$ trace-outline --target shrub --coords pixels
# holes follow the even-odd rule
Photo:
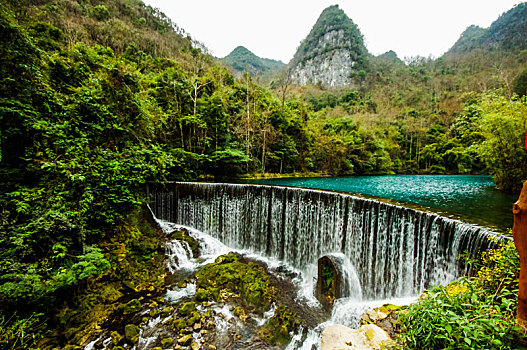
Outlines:
[[[523,336],[520,328],[516,327],[515,322],[516,301],[518,288],[519,264],[519,258],[513,243],[511,242],[483,253],[481,261],[476,263],[478,270],[474,278],[462,278],[445,287],[440,285],[425,293],[418,302],[410,306],[401,316],[403,335],[398,339],[399,345],[407,349],[516,349],[519,341]]]

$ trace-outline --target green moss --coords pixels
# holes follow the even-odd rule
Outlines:
[[[276,293],[275,289],[269,284],[269,279],[263,268],[251,262],[248,263],[240,262],[235,254],[229,253],[229,254],[218,257],[214,263],[205,266],[200,269],[196,276],[199,288],[205,290],[215,301],[222,301],[229,296],[241,296],[242,300],[257,307],[262,309],[269,305],[273,299]]]
[[[174,309],[174,307],[170,306],[163,308],[161,312],[161,313],[163,317],[167,317],[171,315],[173,313]]]
[[[184,329],[186,327],[186,323],[184,319],[180,318],[181,319],[176,319],[173,321],[173,325],[174,329],[179,331],[180,330]]]
[[[208,310],[204,312],[202,316],[203,316],[204,319],[208,319],[212,317],[212,310],[210,309],[206,309]]]
[[[187,316],[191,314],[192,312],[196,310],[196,307],[195,302],[188,302],[184,304],[182,304],[184,305],[180,308],[179,313],[181,316]]]
[[[161,345],[163,349],[166,349],[172,346],[174,342],[175,341],[171,338],[166,338],[161,340]]]
[[[125,339],[131,343],[134,344],[139,340],[139,335],[140,331],[139,327],[133,324],[129,324],[125,326]]]
[[[297,330],[300,324],[296,314],[283,305],[279,305],[276,309],[274,314],[259,331],[260,336],[267,342],[270,344],[277,344],[286,345],[290,340],[290,333]]]
[[[195,323],[199,322],[200,318],[201,320],[201,315],[199,311],[193,311],[188,319],[186,323],[189,327],[193,326]]]
[[[110,335],[112,340],[112,342],[114,345],[118,345],[123,339],[124,337],[116,331],[112,331]]]
[[[141,305],[140,301],[136,299],[133,299],[126,304],[122,306],[122,310],[124,315],[139,311],[141,309]]]
[[[204,301],[208,300],[209,294],[207,290],[202,288],[199,288],[196,293],[196,300],[200,301]]]

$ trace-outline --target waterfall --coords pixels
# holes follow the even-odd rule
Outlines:
[[[312,265],[323,255],[341,252],[348,260],[360,283],[363,301],[417,295],[430,285],[445,284],[466,272],[463,265],[456,259],[465,251],[475,254],[496,244],[488,239],[498,234],[486,229],[430,213],[345,194],[315,190],[257,185],[201,183],[169,183],[150,193],[152,209],[157,218],[192,227],[209,235],[231,248],[249,250],[267,257],[279,259],[300,270]]]

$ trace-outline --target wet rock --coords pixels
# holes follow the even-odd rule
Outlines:
[[[370,310],[364,313],[361,318],[361,325],[374,324],[382,329],[391,337],[395,337],[398,332],[400,332],[400,324],[399,317],[398,313],[400,309],[404,308],[404,306],[399,306],[391,304],[386,304],[378,308]]]
[[[126,304],[122,306],[122,310],[124,315],[126,315],[139,311],[141,308],[141,304],[139,300],[137,299],[132,299]]]
[[[177,342],[180,346],[181,345],[187,346],[191,344],[192,340],[192,336],[189,334],[187,335],[185,335],[179,338],[178,338]]]
[[[193,326],[193,330],[196,331],[200,330],[202,326],[201,323],[195,323]]]
[[[347,350],[361,350],[380,349],[391,342],[391,338],[381,329],[377,326],[372,324],[367,325],[363,325],[358,331],[341,325],[332,325],[325,328],[322,334],[321,346],[321,350],[332,350],[336,349]]]
[[[201,349],[201,347],[197,342],[193,342],[192,344],[191,342],[191,349],[193,350],[197,350]]]
[[[239,307],[236,307],[234,310],[234,315],[239,317],[242,322],[244,322],[247,320],[248,316],[246,312],[243,308]]]
[[[153,350],[163,350],[162,347],[155,347],[153,348],[151,349]]]
[[[116,331],[114,331],[110,333],[110,336],[114,345],[117,345],[122,341],[124,337]]]
[[[179,311],[179,314],[183,316],[187,316],[191,314],[192,312],[196,310],[196,307],[195,302],[188,302],[184,304],[183,305]]]
[[[364,325],[360,327],[359,332],[365,335],[368,341],[372,347],[376,348],[380,348],[384,345],[388,344],[391,340],[391,339],[386,332],[376,325],[371,324],[369,325]]]
[[[177,285],[179,288],[185,288],[187,287],[187,283],[184,281],[179,281]]]
[[[208,349],[211,350],[216,350],[216,346],[212,345],[208,345]]]
[[[154,308],[158,307],[158,303],[154,301],[150,303],[149,306],[150,308]]]
[[[139,339],[139,334],[140,330],[139,327],[133,324],[129,324],[125,326],[125,339],[129,341],[130,343],[135,344]]]
[[[172,338],[166,338],[161,340],[161,345],[163,349],[166,349],[172,346],[174,342]]]

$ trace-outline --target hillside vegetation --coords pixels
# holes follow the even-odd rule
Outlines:
[[[215,63],[205,49],[159,11],[136,0],[9,0],[0,3],[0,229],[0,345],[27,350],[39,341],[42,348],[81,344],[94,335],[97,324],[111,313],[115,301],[127,291],[159,290],[163,286],[162,253],[156,230],[145,223],[140,207],[145,201],[146,183],[170,180],[221,179],[260,172],[284,173],[309,172],[331,175],[350,175],[398,173],[493,173],[499,188],[515,191],[526,177],[522,139],[527,117],[525,97],[516,97],[514,89],[526,81],[524,56],[519,47],[513,54],[495,50],[489,55],[479,49],[434,60],[416,58],[406,65],[392,57],[370,57],[363,74],[352,77],[358,88],[327,89],[320,86],[292,87],[286,72],[267,87],[259,86],[248,73],[238,79],[225,67]]]

